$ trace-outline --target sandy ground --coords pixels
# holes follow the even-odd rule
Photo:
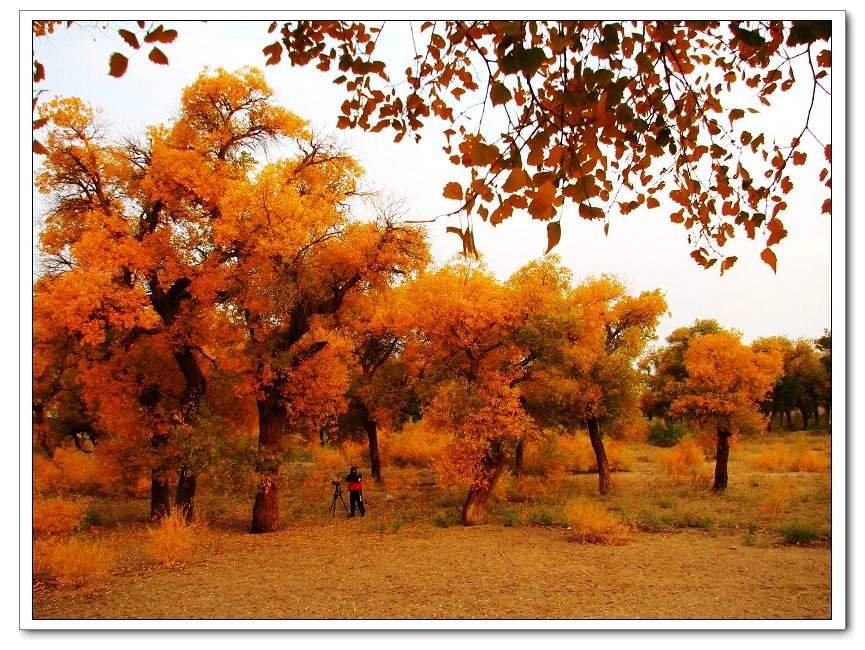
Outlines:
[[[124,532],[129,550],[123,569],[93,591],[34,588],[33,619],[303,619],[317,622],[326,619],[715,619],[823,619],[831,617],[831,555],[829,547],[745,546],[741,537],[690,530],[667,533],[636,533],[626,546],[576,545],[563,528],[483,526],[439,528],[427,525],[405,525],[395,532],[376,528],[372,514],[364,518],[337,519],[316,527],[297,527],[258,537],[238,530],[213,530],[199,555],[182,566],[164,567],[143,560],[140,554],[146,538],[145,528]]]

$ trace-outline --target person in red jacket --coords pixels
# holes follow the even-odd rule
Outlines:
[[[361,516],[365,516],[365,508],[363,500],[363,484],[362,475],[357,471],[357,467],[351,466],[349,474],[344,478],[348,484],[350,499],[351,517],[355,516],[356,507],[359,511]]]

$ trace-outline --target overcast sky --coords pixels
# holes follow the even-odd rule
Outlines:
[[[661,340],[676,327],[692,324],[696,318],[715,318],[724,326],[742,331],[745,340],[778,334],[794,338],[815,338],[832,325],[832,245],[844,244],[843,217],[833,219],[820,213],[825,192],[815,179],[820,167],[797,168],[796,187],[787,200],[790,208],[781,216],[790,235],[774,248],[779,259],[777,275],[758,258],[762,245],[738,239],[734,242],[739,259],[735,267],[720,278],[716,269],[704,270],[692,261],[684,229],[669,222],[669,210],[637,210],[629,215],[611,217],[609,235],[605,237],[602,224],[582,221],[573,206],[565,206],[562,221],[562,239],[555,251],[578,279],[603,273],[617,274],[634,292],[662,288],[671,310],[658,329]],[[171,62],[169,66],[157,66],[146,60],[143,50],[132,60],[125,76],[117,80],[106,75],[108,56],[113,50],[130,51],[117,39],[116,30],[59,29],[55,35],[34,42],[36,58],[46,66],[43,101],[54,95],[77,96],[104,109],[104,116],[117,134],[140,132],[146,125],[165,122],[176,112],[181,91],[207,67],[234,70],[247,64],[262,68],[280,103],[321,130],[333,131],[344,92],[330,81],[339,73],[290,68],[287,63],[265,67],[261,48],[275,39],[266,32],[267,23],[223,21],[172,23],[181,35],[164,49]],[[463,171],[450,164],[441,150],[443,124],[430,119],[419,146],[408,140],[394,145],[392,134],[339,131],[367,172],[367,183],[405,197],[408,214],[417,219],[429,219],[454,210],[454,204],[440,196],[446,181],[463,179]],[[485,262],[502,279],[546,250],[545,225],[519,214],[495,228],[474,220],[476,242]],[[781,127],[787,140],[804,124],[803,96],[791,96],[783,107],[767,116],[766,129]],[[444,232],[447,225],[458,225],[454,218],[441,218],[428,227],[436,260],[445,261],[460,249],[458,237]],[[405,51],[401,72],[411,57],[409,24],[392,22],[385,27],[387,53]],[[811,116],[812,128],[826,141],[830,140],[830,100],[826,97]],[[837,294],[835,308],[843,307],[844,294]],[[836,114],[836,132],[841,116]]]

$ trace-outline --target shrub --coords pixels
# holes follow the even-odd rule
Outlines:
[[[555,515],[548,510],[541,508],[543,509],[534,510],[529,517],[529,524],[537,526],[548,526],[553,525],[556,521]]]
[[[787,466],[789,462],[789,451],[785,444],[778,443],[750,457],[749,461],[753,464],[762,469],[768,471],[783,471]]]
[[[674,446],[659,453],[658,457],[663,465],[667,474],[676,480],[687,480],[697,481],[700,477],[700,470],[706,459],[703,449],[694,441],[689,438],[684,438]]]
[[[772,490],[760,503],[761,510],[771,517],[776,518],[780,517],[788,508],[794,493],[794,488],[781,484],[777,484]]]
[[[102,542],[82,540],[76,537],[67,539],[51,538],[34,541],[33,549],[33,568],[34,576],[52,578],[63,584],[79,586],[101,580],[109,574],[115,563],[114,553]]]
[[[808,524],[794,523],[781,527],[778,531],[781,535],[785,544],[804,546],[810,545],[816,542],[831,542],[831,533],[822,531]]]
[[[347,462],[345,457],[341,449],[328,446],[317,446],[312,449],[313,461],[318,466],[333,469],[340,468],[345,469]]]
[[[599,504],[582,499],[569,501],[564,510],[564,518],[568,525],[572,527],[574,541],[585,544],[593,543],[608,544],[619,544],[627,541],[629,534],[628,527],[614,514],[608,511]]]
[[[659,421],[651,423],[648,428],[647,437],[647,442],[654,446],[667,448],[672,447],[681,441],[687,433],[686,428],[680,423],[675,422],[663,423]]]
[[[170,516],[165,517],[156,525],[149,528],[148,533],[150,539],[149,550],[152,557],[162,564],[170,564],[187,560],[206,531],[206,526],[203,520],[197,517],[191,522],[187,522],[180,511],[175,510]]]
[[[359,466],[363,465],[368,457],[365,445],[350,440],[344,442],[341,446],[342,455],[345,459],[347,465],[352,466]]]
[[[33,484],[35,492],[44,493],[72,492],[84,494],[98,494],[103,491],[107,481],[105,474],[105,469],[95,453],[86,453],[73,448],[57,448],[51,460],[40,454],[33,454]]]
[[[799,447],[796,450],[789,466],[790,470],[796,472],[817,472],[825,470],[829,465],[829,461],[826,456],[810,449]]]
[[[76,530],[84,521],[87,511],[87,501],[79,498],[74,499],[57,497],[47,499],[37,496],[33,499],[33,533],[36,538],[52,535],[58,535],[69,534]]]
[[[380,453],[385,463],[403,466],[411,466],[423,468],[427,468],[438,458],[443,456],[448,440],[447,436],[433,430],[422,421],[416,422],[405,422],[401,430],[394,432],[380,430]]]

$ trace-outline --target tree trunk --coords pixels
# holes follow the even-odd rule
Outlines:
[[[497,444],[496,448],[490,451],[485,459],[484,466],[485,472],[489,478],[482,485],[470,488],[462,511],[462,525],[473,525],[480,522],[485,518],[487,505],[493,490],[505,464],[505,458]]]
[[[770,411],[768,419],[767,428],[767,432],[771,432],[774,420],[776,413],[775,409],[774,409]]]
[[[182,515],[187,523],[192,521],[194,513],[194,504],[197,481],[197,475],[189,470],[188,466],[183,466],[180,470],[176,494],[175,507]]]
[[[363,420],[363,427],[367,434],[368,439],[371,468],[371,475],[377,481],[381,481],[381,466],[377,435],[377,422],[371,417],[366,405],[361,402],[360,404]]]
[[[809,417],[807,408],[803,407],[798,407],[802,418],[803,426],[802,425],[803,430],[807,430],[809,423]]]
[[[524,442],[522,437],[518,442],[515,449],[515,456],[514,475],[518,478],[522,475],[523,471],[524,459]]]
[[[151,444],[156,456],[155,465],[151,470],[151,504],[150,521],[159,521],[163,518],[169,516],[171,511],[168,462],[165,456],[168,439],[167,435],[155,434],[151,438]]]
[[[252,533],[276,532],[279,528],[279,474],[280,470],[279,449],[286,418],[286,408],[276,397],[270,396],[257,401],[259,420],[259,460],[256,467],[259,478],[258,489],[253,507],[252,526]]]
[[[599,482],[599,491],[602,496],[608,493],[611,483],[609,464],[605,451],[602,438],[600,433],[598,419],[593,417],[588,419],[587,424],[588,432],[596,459]]]
[[[792,430],[793,428],[791,413],[791,411],[787,410],[786,409],[783,413],[784,416],[786,416],[786,429],[788,430]]]
[[[182,398],[184,405],[183,419],[188,423],[192,423],[198,416],[201,403],[207,390],[207,381],[190,346],[185,346],[173,353],[179,368],[185,379],[186,384]],[[186,521],[191,522],[193,515],[195,494],[197,485],[197,475],[189,471],[187,466],[183,465],[180,470],[174,506],[181,510]]]
[[[717,451],[713,491],[722,491],[727,489],[728,482],[729,439],[731,434],[727,431],[718,429],[717,434]]]

